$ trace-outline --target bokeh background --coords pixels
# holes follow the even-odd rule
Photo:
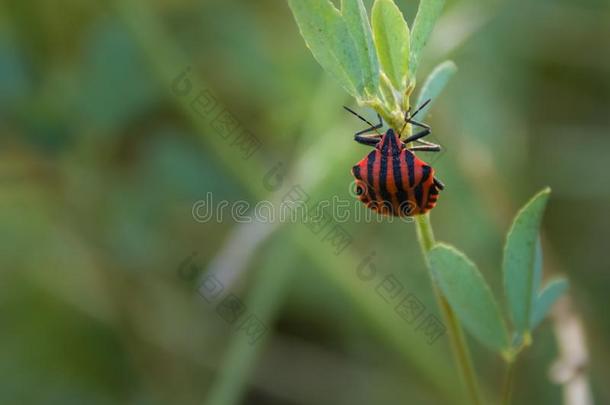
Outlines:
[[[340,108],[355,103],[323,73],[303,43],[286,2],[277,0],[35,1],[6,0],[0,3],[0,404],[434,404],[461,403],[462,392],[445,336],[430,344],[417,326],[403,321],[376,291],[384,277],[392,275],[425,306],[426,314],[438,315],[412,224],[347,222],[341,225],[354,241],[342,254],[302,224],[243,224],[229,218],[203,223],[193,219],[192,206],[211,192],[215,201],[277,201],[293,185],[300,185],[312,199],[351,198],[349,169],[368,149],[352,141],[352,134],[363,126]],[[563,273],[571,282],[569,309],[582,322],[591,361],[581,367],[598,404],[610,403],[610,319],[608,312],[610,214],[610,3],[606,0],[473,1],[450,0],[424,55],[419,84],[437,63],[449,58],[460,68],[427,117],[446,153],[431,159],[447,187],[431,217],[438,239],[457,245],[476,261],[498,297],[502,297],[500,267],[503,238],[515,211],[535,192],[548,184],[554,190],[544,221],[545,278]],[[554,322],[546,320],[518,364],[513,401],[520,404],[562,404],[562,387],[550,379],[549,370],[560,354]],[[209,117],[190,102],[202,92],[201,104],[215,102],[261,142],[260,148],[246,160],[238,139],[220,132]],[[504,369],[501,359],[469,339],[479,375],[491,403],[499,391]],[[222,297],[230,296],[245,311],[237,322],[197,291],[209,272],[221,275]],[[267,330],[255,344],[239,323],[253,314]],[[188,69],[191,91],[185,95],[171,86],[175,78]],[[378,270],[374,280],[364,281],[356,272],[365,264]],[[398,1],[409,22],[413,19],[416,1]]]

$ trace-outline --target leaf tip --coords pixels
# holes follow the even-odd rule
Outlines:
[[[457,71],[458,69],[458,67],[456,63],[452,60],[447,60],[442,64],[444,65],[446,69],[450,69],[452,71]]]
[[[542,203],[542,207],[544,207],[548,201],[549,198],[551,194],[551,188],[547,186],[541,190],[531,198],[530,202],[526,205],[526,207],[531,205],[534,201],[539,201]]]
[[[533,200],[541,199],[548,200],[549,196],[550,196],[552,191],[550,187],[548,186],[538,192],[532,199]]]

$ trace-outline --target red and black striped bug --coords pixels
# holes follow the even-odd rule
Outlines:
[[[381,214],[402,217],[424,214],[435,206],[438,198],[439,191],[444,189],[444,184],[435,178],[434,169],[416,156],[412,151],[422,151],[437,152],[441,150],[440,146],[421,139],[431,133],[431,128],[427,125],[413,119],[431,100],[427,100],[411,116],[408,111],[405,115],[405,124],[400,132],[401,134],[408,123],[424,129],[419,132],[401,141],[400,135],[390,128],[383,134],[363,135],[368,132],[376,131],[383,126],[382,118],[378,113],[379,125],[374,125],[348,107],[343,107],[371,126],[355,134],[355,141],[365,145],[373,146],[376,148],[352,168],[352,174],[355,178],[356,190],[359,199],[369,208]],[[409,147],[413,141],[422,144]]]

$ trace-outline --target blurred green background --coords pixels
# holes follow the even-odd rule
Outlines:
[[[460,403],[462,392],[445,335],[430,345],[422,333],[399,317],[376,291],[384,276],[393,275],[426,307],[426,313],[438,315],[412,224],[349,221],[342,225],[354,241],[341,255],[302,224],[241,224],[229,218],[205,223],[194,220],[191,207],[211,192],[215,201],[278,201],[291,185],[299,185],[316,201],[338,196],[351,201],[349,168],[368,151],[351,138],[363,126],[340,107],[354,103],[324,74],[303,43],[286,3],[278,0],[34,1],[7,0],[0,3],[0,404],[435,404]],[[583,322],[590,359],[585,371],[597,404],[610,403],[610,318],[607,313],[610,263],[606,252],[610,235],[610,2],[603,0],[476,1],[449,0],[424,56],[419,84],[436,64],[450,57],[460,68],[427,118],[446,153],[430,158],[447,187],[431,216],[438,239],[457,245],[476,261],[497,295],[502,297],[500,267],[503,238],[515,211],[536,191],[549,184],[554,191],[544,220],[545,277],[564,273],[570,280],[572,309]],[[552,322],[545,321],[517,366],[514,404],[562,404],[561,387],[549,380],[549,369],[559,352]],[[198,293],[198,286],[212,270],[221,272],[224,296],[232,293],[247,315],[255,315],[268,330],[254,345],[249,334]],[[248,160],[232,138],[224,139],[210,120],[190,103],[203,90],[260,141],[260,147]],[[504,370],[502,360],[470,340],[479,376],[491,403],[498,393]],[[173,80],[190,66],[191,92],[186,97],[171,89]],[[378,275],[374,281],[361,280],[356,272],[372,252]],[[281,163],[283,186],[275,190],[265,181]],[[418,3],[400,0],[399,4],[411,23]]]

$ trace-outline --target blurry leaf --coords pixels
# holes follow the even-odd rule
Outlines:
[[[445,61],[438,65],[434,69],[427,78],[423,85],[417,100],[415,107],[416,108],[423,104],[428,99],[433,101],[425,107],[418,115],[420,121],[425,118],[432,104],[445,87],[449,80],[457,71],[457,67],[453,61]]]
[[[88,126],[101,130],[86,132],[105,134],[109,133],[120,134],[116,130],[149,109],[157,99],[159,90],[152,77],[142,53],[128,31],[117,22],[110,20],[99,24],[84,42],[84,59],[80,86],[79,97],[76,101],[75,111]]]
[[[449,246],[440,244],[435,246],[428,254],[431,269],[434,277],[451,306],[467,330],[485,345],[497,351],[502,351],[509,348],[509,339],[507,329],[496,302],[490,289],[477,268],[464,254]]]
[[[445,1],[446,0],[420,0],[418,10],[413,25],[411,40],[411,52],[410,56],[411,62],[411,73],[414,77],[419,64],[420,55],[429,38],[434,26],[442,11]]]
[[[235,333],[230,339],[229,347],[224,355],[223,364],[213,385],[209,388],[205,404],[213,405],[242,403],[242,398],[248,386],[248,378],[254,366],[256,358],[264,346],[264,342],[272,333],[271,329],[279,312],[293,273],[285,270],[298,260],[297,251],[286,246],[290,239],[283,237],[272,244],[265,254],[265,259],[249,291],[245,304],[249,312],[253,313],[263,329],[258,335],[257,330],[250,321],[248,328],[240,331],[243,333]]]
[[[344,20],[357,48],[364,81],[365,88],[371,95],[376,93],[379,83],[379,64],[366,9],[361,0],[342,0],[342,12]]]
[[[533,313],[531,318],[530,329],[535,329],[548,313],[555,302],[568,288],[569,284],[567,280],[563,278],[551,280],[537,296],[533,305]]]
[[[328,0],[289,0],[289,5],[293,13],[302,35],[315,58],[326,71],[330,73],[349,94],[360,99],[365,98],[363,73],[360,65],[361,61],[360,50],[354,41],[352,34],[341,14]]]
[[[393,0],[376,0],[372,9],[372,24],[375,43],[381,67],[396,89],[402,93],[406,87],[407,78],[409,71],[409,28],[399,8],[395,5]]]
[[[505,291],[514,325],[519,333],[527,332],[530,322],[532,310],[532,300],[534,292],[533,288],[535,283],[536,245],[543,212],[550,194],[550,188],[545,188],[534,197],[520,210],[515,219],[508,234],[504,252],[503,267]]]
[[[30,79],[27,74],[26,64],[20,50],[15,44],[10,42],[5,38],[0,38],[0,105],[3,111],[9,110],[12,105],[13,108],[17,106],[19,101],[23,100],[31,90],[31,86]]]

